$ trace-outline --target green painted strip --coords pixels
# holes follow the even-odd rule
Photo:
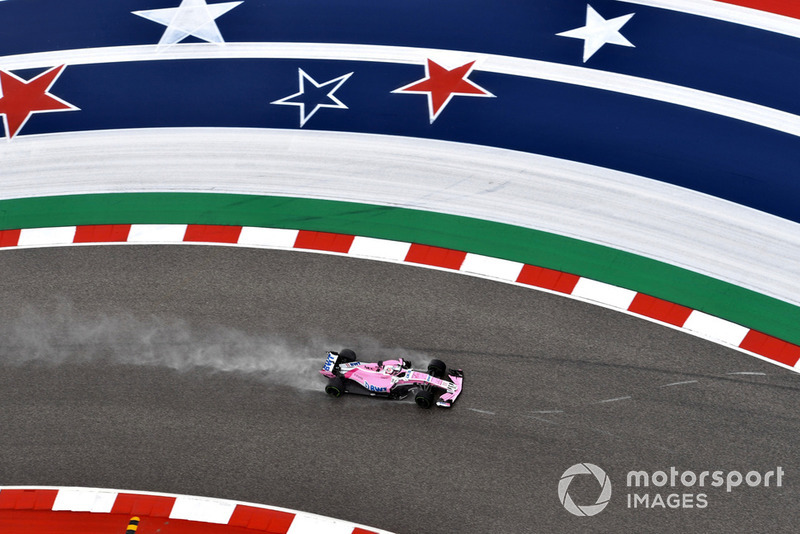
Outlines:
[[[433,245],[516,261],[571,273],[654,296],[711,314],[796,344],[800,345],[800,307],[713,278],[622,251],[544,232],[489,221],[403,208],[310,199],[246,195],[191,193],[125,193],[31,198],[0,201],[0,229],[9,229],[96,224],[215,224],[270,227],[333,232]]]

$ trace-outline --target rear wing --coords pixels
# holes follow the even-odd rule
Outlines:
[[[322,368],[320,371],[321,374],[329,378],[333,378],[336,376],[334,372],[335,367],[339,357],[339,353],[334,351],[329,351],[327,354],[326,359]]]

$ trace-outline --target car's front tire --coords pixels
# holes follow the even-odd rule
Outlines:
[[[434,402],[434,395],[433,391],[427,390],[419,390],[415,396],[415,402],[419,407],[424,409],[428,409],[432,407]]]
[[[447,368],[446,364],[442,361],[437,359],[433,359],[428,365],[427,369],[429,374],[435,378],[444,379],[447,373]]]
[[[345,383],[343,378],[339,376],[329,379],[329,383],[325,386],[325,393],[335,398],[341,397],[345,392]]]

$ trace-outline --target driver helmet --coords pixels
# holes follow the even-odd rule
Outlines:
[[[383,366],[382,371],[384,374],[393,375],[399,373],[402,369],[402,360],[399,361],[395,360],[391,360],[383,362]]]

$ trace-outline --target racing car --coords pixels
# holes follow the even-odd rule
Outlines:
[[[422,408],[431,408],[437,396],[435,403],[438,407],[450,408],[462,391],[463,373],[461,369],[450,369],[440,360],[434,359],[427,365],[427,371],[412,369],[412,363],[401,358],[371,363],[357,361],[356,353],[350,349],[344,349],[338,352],[329,350],[320,373],[329,379],[324,392],[338,399],[345,393],[360,394],[397,400],[406,398],[412,392],[416,404]]]

